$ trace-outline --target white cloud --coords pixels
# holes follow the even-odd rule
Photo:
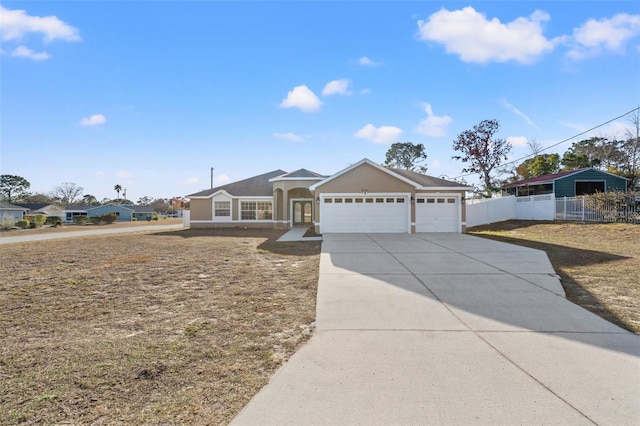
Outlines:
[[[422,120],[421,120],[416,131],[417,133],[424,134],[428,136],[437,137],[446,136],[447,127],[453,122],[452,118],[446,115],[442,116],[435,116],[432,111],[432,106],[428,102],[425,106],[425,111],[428,117]]]
[[[531,126],[535,128],[538,128],[526,114],[521,111],[513,105],[509,103],[506,99],[502,99],[501,101],[504,106],[513,112],[521,117]]]
[[[50,58],[50,55],[48,53],[44,52],[37,53],[22,45],[20,45],[11,52],[11,56],[16,57],[21,57],[36,60],[45,60]]]
[[[371,124],[367,124],[353,135],[356,138],[363,139],[367,139],[377,144],[382,144],[391,143],[397,140],[402,132],[400,128],[393,126],[381,126],[377,128]]]
[[[433,160],[431,163],[431,167],[434,168],[439,168],[441,165],[441,161],[439,160]]]
[[[125,179],[130,177],[133,175],[129,172],[124,170],[120,170],[115,173],[115,177],[122,179]]]
[[[291,132],[286,132],[288,133],[273,133],[272,136],[279,139],[295,142],[300,142],[304,141],[304,138]]]
[[[94,175],[96,177],[100,178],[105,176],[105,173],[102,171],[96,171]]]
[[[199,182],[199,178],[197,177],[190,177],[185,180],[186,185],[187,184],[197,184]]]
[[[371,89],[367,88],[360,90],[360,94],[363,95],[369,94],[372,93]]]
[[[225,174],[222,174],[218,176],[215,176],[215,184],[219,186],[220,185],[225,184],[230,181],[230,177],[229,176]]]
[[[348,90],[349,86],[349,81],[345,79],[339,79],[337,80],[333,80],[326,84],[322,92],[322,96],[327,96],[335,94],[344,95],[350,95],[353,93]]]
[[[92,126],[104,124],[106,121],[106,117],[102,114],[94,114],[89,117],[81,119],[79,123],[80,125],[85,126]]]
[[[507,142],[516,147],[526,147],[528,142],[528,138],[524,136],[509,136],[506,138]]]
[[[362,66],[375,67],[382,65],[382,62],[380,62],[374,61],[369,58],[365,56],[362,57],[358,59],[358,64]]]
[[[0,30],[2,41],[14,40],[18,40],[28,33],[42,33],[46,42],[52,41],[58,39],[69,41],[76,41],[80,39],[77,29],[63,22],[55,16],[51,16],[41,17],[28,15],[24,10],[10,10],[0,6]]]
[[[465,62],[485,63],[493,61],[502,62],[512,60],[526,64],[531,63],[542,54],[553,49],[557,40],[549,40],[542,35],[542,23],[550,19],[547,13],[540,11],[536,11],[528,18],[520,17],[509,23],[502,23],[497,18],[487,19],[485,15],[478,12],[472,7],[468,6],[460,10],[450,11],[443,9],[429,16],[427,20],[418,20],[419,36],[421,40],[438,42],[444,45],[447,52],[457,54]]]
[[[629,40],[640,35],[640,15],[631,15],[624,13],[608,18],[597,20],[593,19],[589,20],[579,28],[574,29],[573,36],[569,41],[573,46],[567,54],[570,59],[579,60],[598,55],[604,51],[623,52],[625,43]]]
[[[281,102],[280,107],[287,108],[295,107],[300,109],[305,112],[314,112],[319,110],[322,103],[316,95],[305,85],[295,86],[291,91],[289,91],[286,99]]]

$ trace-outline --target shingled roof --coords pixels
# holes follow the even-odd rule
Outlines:
[[[466,188],[469,186],[455,182],[452,182],[447,180],[434,177],[407,170],[401,169],[390,168],[391,171],[415,182],[425,187],[453,187]]]
[[[292,179],[297,178],[315,178],[322,179],[328,176],[326,176],[303,168],[297,170],[277,177],[277,179],[284,178]],[[271,179],[274,180],[276,179]]]
[[[275,170],[270,172],[260,175],[224,185],[215,188],[202,191],[189,195],[189,197],[208,197],[220,191],[224,191],[233,196],[273,196],[273,184],[268,180],[288,173],[282,170]]]

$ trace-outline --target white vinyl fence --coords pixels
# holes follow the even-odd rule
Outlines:
[[[632,193],[628,194],[594,194],[586,196],[557,198],[556,203],[556,220],[569,221],[592,222],[617,222],[640,223],[640,196]]]
[[[183,226],[185,227],[189,227],[190,225],[190,210],[184,210],[182,214],[183,222]]]
[[[467,200],[466,209],[466,219],[467,227],[471,227],[486,224],[512,219],[523,220],[554,220],[556,215],[555,212],[555,194],[545,194],[536,196],[518,197],[512,196],[478,200]]]

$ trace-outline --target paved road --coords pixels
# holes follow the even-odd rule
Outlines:
[[[272,378],[233,421],[232,425],[405,425],[413,424],[474,425],[570,424],[575,425],[640,425],[640,337],[624,330],[567,301],[545,252],[460,234],[376,235],[325,235],[322,247],[315,334]]]
[[[64,232],[57,232],[5,237],[0,238],[0,245],[7,244],[56,239],[88,236],[95,235],[124,233],[145,231],[166,230],[184,228],[183,224],[173,224],[169,225],[158,225],[134,227],[116,228],[106,228],[102,229]]]

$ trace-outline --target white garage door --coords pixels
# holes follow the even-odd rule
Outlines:
[[[326,233],[404,233],[408,232],[409,202],[406,196],[381,195],[377,196],[349,196],[336,194],[329,196],[323,196],[321,200],[320,212],[321,232]]]
[[[459,205],[460,202],[458,197],[446,196],[430,196],[428,197],[420,197],[416,199],[416,232],[460,232]]]

